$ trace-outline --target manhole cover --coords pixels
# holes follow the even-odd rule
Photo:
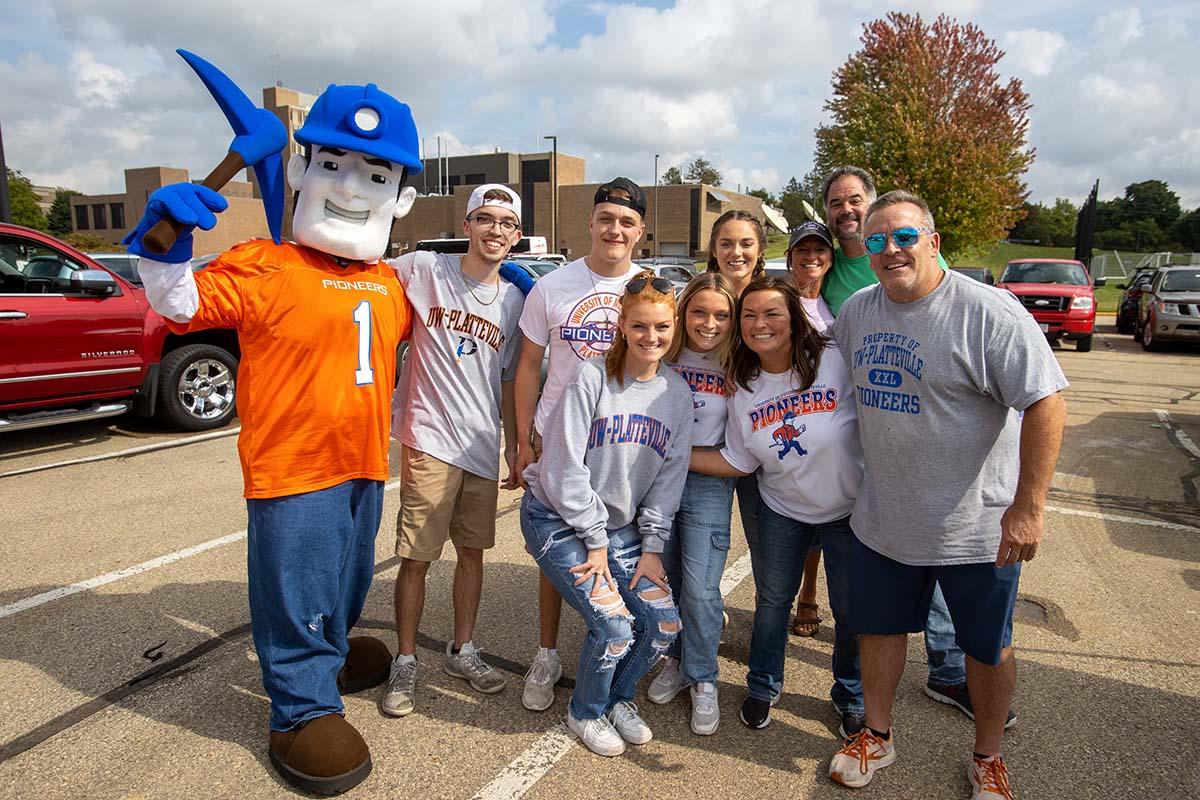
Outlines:
[[[1047,610],[1044,606],[1037,602],[1020,596],[1015,602],[1013,613],[1014,617],[1027,621],[1037,623],[1044,623],[1048,621],[1049,616]]]

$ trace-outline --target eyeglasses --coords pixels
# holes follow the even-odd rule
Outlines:
[[[652,278],[634,278],[627,283],[625,293],[628,294],[637,294],[641,292],[649,285],[656,291],[665,294],[673,292],[673,285],[667,279],[659,277]]]
[[[915,246],[922,234],[933,233],[932,229],[925,227],[911,227],[896,228],[891,235],[892,239],[898,248],[907,249]],[[886,247],[888,238],[885,233],[877,233],[864,237],[863,241],[866,250],[872,254],[882,253]]]
[[[518,223],[508,220],[500,220],[487,215],[480,214],[470,218],[473,222],[483,230],[491,230],[499,226],[502,232],[509,234],[515,231],[518,227]]]

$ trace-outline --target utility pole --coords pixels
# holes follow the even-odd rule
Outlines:
[[[655,189],[654,194],[654,204],[653,206],[654,218],[653,232],[654,242],[653,254],[656,260],[660,254],[659,238],[657,225],[658,221],[658,204],[659,178],[658,165],[660,154],[656,153],[654,157],[654,185]]]
[[[2,132],[0,132],[0,222],[8,223],[12,222],[8,181],[8,173],[3,148]]]
[[[551,218],[552,222],[551,229],[553,247],[552,252],[559,253],[560,249],[558,237],[558,192],[557,159],[557,135],[552,135],[542,137],[552,141],[551,186]]]

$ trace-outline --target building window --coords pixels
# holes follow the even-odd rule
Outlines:
[[[535,160],[524,160],[521,164],[521,179],[523,183],[550,182],[550,158]]]
[[[465,183],[469,185],[475,185],[487,183],[486,174],[482,173],[474,173],[472,174],[467,174],[465,178]]]
[[[110,203],[110,210],[113,229],[123,229],[126,227],[123,203]]]
[[[449,187],[454,187],[462,185],[462,176],[454,175],[449,177],[448,183]]]
[[[89,230],[88,209],[87,205],[74,205],[76,219],[75,230]]]
[[[92,204],[92,215],[93,227],[98,230],[104,229],[108,228],[107,221],[106,207],[105,204]]]

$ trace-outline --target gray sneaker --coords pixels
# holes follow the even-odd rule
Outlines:
[[[714,683],[702,682],[691,687],[692,712],[690,725],[693,732],[698,735],[711,735],[715,733],[719,725],[720,717],[718,694],[717,688]]]
[[[446,648],[446,659],[444,663],[444,671],[449,675],[467,680],[473,688],[480,692],[490,694],[500,692],[506,686],[507,680],[500,672],[483,661],[475,645],[471,642],[464,643],[457,655],[452,653],[453,642],[448,642]]]
[[[405,716],[413,711],[415,702],[415,688],[418,663],[414,660],[402,664],[398,663],[400,655],[392,662],[388,681],[380,700],[380,709],[384,714],[395,717]]]
[[[522,701],[525,708],[532,711],[544,711],[554,703],[554,686],[561,677],[562,672],[560,660],[556,652],[552,654],[547,648],[540,647],[525,678]]]

